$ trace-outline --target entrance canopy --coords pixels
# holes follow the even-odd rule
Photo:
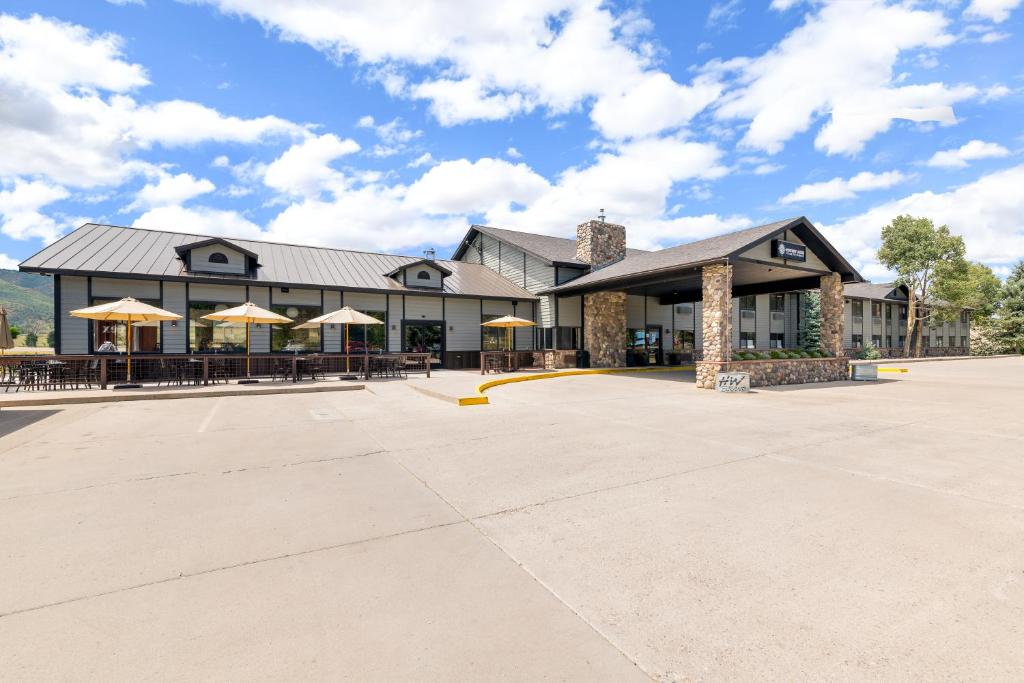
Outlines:
[[[842,282],[864,282],[863,278],[805,217],[799,217],[653,252],[629,253],[625,258],[542,293],[566,296],[598,291],[614,290],[634,294],[659,297],[661,304],[699,301],[702,297],[702,267],[714,264],[732,264],[732,295],[739,296],[819,288],[821,275],[839,273]]]

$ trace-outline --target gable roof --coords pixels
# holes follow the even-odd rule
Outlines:
[[[258,259],[258,255],[252,251],[244,248],[224,238],[218,237],[213,237],[190,243],[179,245],[174,248],[179,257],[183,258],[186,253],[195,249],[215,244],[220,244],[254,259]]]
[[[422,258],[411,262],[399,265],[385,275],[389,277],[393,277],[402,271],[420,265],[425,265],[440,271],[444,277],[452,275],[451,270],[439,264],[435,259],[430,259]]]
[[[422,257],[403,256],[230,238],[229,242],[236,248],[258,254],[262,265],[249,277],[227,274],[189,273],[175,249],[216,237],[91,223],[82,226],[43,249],[20,264],[21,271],[58,274],[127,277],[134,278],[320,288],[324,287],[398,294],[424,294],[423,288],[407,287],[385,274],[395,269],[421,261]],[[467,296],[497,299],[536,300],[536,296],[482,265],[455,261],[435,262],[434,266],[444,268],[451,272],[437,292],[455,296]]]
[[[550,265],[570,265],[589,268],[589,264],[576,259],[576,240],[572,239],[473,224],[452,256],[453,261],[461,259],[478,232],[518,248]],[[647,253],[642,250],[627,248],[627,254]]]
[[[624,259],[589,273],[560,286],[549,289],[542,293],[559,293],[584,290],[637,276],[680,270],[718,261],[728,260],[787,230],[791,230],[833,270],[842,274],[844,280],[862,281],[860,274],[840,255],[804,216],[775,222],[672,247],[657,251],[628,254]]]
[[[849,283],[844,286],[844,296],[856,298],[875,299],[886,299],[902,301],[907,300],[908,296],[906,285],[898,285],[894,283],[879,283],[861,282],[859,283]]]

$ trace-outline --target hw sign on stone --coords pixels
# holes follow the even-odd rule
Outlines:
[[[729,373],[718,373],[716,380],[716,390],[725,393],[746,393],[750,391],[750,380],[749,373],[741,372],[733,372]]]

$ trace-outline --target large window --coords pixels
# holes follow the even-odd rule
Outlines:
[[[872,335],[872,345],[879,349],[882,345],[882,335]]]
[[[575,350],[579,348],[580,328],[563,326],[559,327],[536,328],[536,348],[541,349]]]
[[[853,300],[851,304],[851,310],[853,323],[858,325],[863,323],[863,300]]]
[[[127,324],[123,321],[92,321],[93,327],[93,347],[96,352],[117,352],[124,353],[127,349]],[[160,322],[132,323],[132,352],[157,352],[161,351],[160,342]],[[99,305],[120,300],[118,299],[94,298],[91,305]],[[145,303],[159,307],[161,302],[154,300],[144,300]]]
[[[483,326],[482,328],[482,344],[481,349],[484,351],[493,351],[506,350],[508,346],[506,329]],[[493,314],[484,314],[482,317],[482,322],[488,322],[504,316]]]
[[[879,302],[871,302],[871,310],[872,318],[873,322],[881,322],[882,310],[882,304]]]
[[[379,352],[385,350],[386,324],[379,325],[349,325],[349,348],[351,353],[362,353],[366,350],[372,352]],[[360,312],[386,323],[386,311],[362,310]],[[342,340],[344,333],[342,329]]]
[[[934,346],[937,347],[943,347],[944,345],[944,337],[941,335],[936,335],[935,338],[935,342]]]
[[[626,349],[642,350],[646,348],[646,337],[645,330],[641,328],[627,328]]]
[[[863,345],[863,334],[852,334],[851,339],[853,348],[861,348]]]
[[[688,330],[674,330],[673,349],[675,351],[691,351],[694,349],[695,341],[694,331]]]
[[[784,347],[784,333],[771,332],[769,336],[770,336],[769,343],[769,348],[776,348],[780,349]]]
[[[271,341],[271,352],[300,352],[319,351],[321,347],[321,328],[295,330],[294,326],[307,321],[322,314],[321,306],[287,305],[275,305],[270,308],[274,312],[292,319],[293,323],[272,326]],[[349,332],[350,336],[355,326],[350,326]]]
[[[968,345],[967,336],[960,336],[960,346],[966,348]]]
[[[245,325],[241,323],[217,322],[202,319],[202,316],[233,307],[238,304],[199,302],[192,301],[189,307],[189,333],[190,349],[194,352],[236,352],[245,350]]]
[[[756,337],[754,332],[741,331],[739,335],[739,348],[746,348],[751,349],[755,348],[756,342]]]
[[[785,294],[772,294],[769,296],[770,310],[772,312],[785,312]]]

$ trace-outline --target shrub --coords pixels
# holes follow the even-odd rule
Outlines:
[[[781,359],[785,357],[784,352],[777,350],[772,350],[769,354],[772,359]]]
[[[876,360],[881,358],[881,354],[877,348],[869,341],[860,352],[857,357],[862,360]]]
[[[801,358],[811,358],[811,354],[807,351],[803,350],[798,351],[798,353]]]
[[[36,347],[38,344],[38,336],[35,332],[30,332],[25,335],[24,344],[28,347]]]
[[[791,351],[787,353],[787,358],[792,359],[798,359],[801,357],[799,353],[794,351]]]

